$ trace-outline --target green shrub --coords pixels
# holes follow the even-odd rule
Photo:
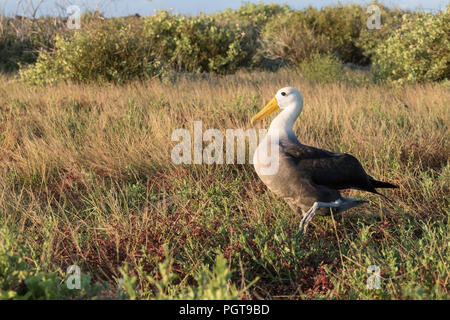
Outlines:
[[[290,13],[291,9],[286,5],[270,4],[258,3],[260,4],[246,3],[236,10],[229,9],[213,15],[220,25],[221,24],[237,25],[245,34],[245,40],[243,43],[244,50],[248,53],[249,58],[243,66],[251,68],[266,69],[273,70],[279,67],[279,63],[273,59],[268,58],[262,51],[261,35],[267,24],[278,18]]]
[[[20,64],[24,64],[35,63],[37,58],[39,49],[52,47],[54,43],[56,35],[67,31],[64,23],[61,18],[57,18],[43,17],[38,19],[18,18],[10,18],[0,14],[0,72],[13,72],[18,70]]]
[[[403,81],[412,82],[436,81],[448,79],[450,74],[450,6],[448,6],[446,11],[437,13],[436,14],[423,12],[403,15],[401,27],[393,32],[387,40],[376,47],[374,57],[374,71],[377,78],[403,82]]]
[[[339,5],[335,6],[328,6],[318,9],[311,6],[302,11],[296,10],[285,12],[272,17],[264,26],[264,32],[262,33],[263,51],[266,56],[279,59],[290,64],[298,64],[315,54],[322,54],[333,53],[346,63],[368,64],[371,45],[374,41],[370,37],[373,33],[367,33],[366,21],[369,15],[364,8],[358,5]],[[387,21],[392,22],[394,14],[380,5],[383,20],[387,16]],[[365,39],[360,39],[362,33]],[[382,37],[378,36],[377,40]]]
[[[325,6],[319,10],[310,6],[305,11],[305,18],[310,28],[314,29],[316,34],[327,38],[330,43],[330,49],[344,62],[360,63],[365,60],[362,51],[356,44],[358,38],[362,29],[366,27],[366,20],[368,16],[363,8],[357,4],[347,5],[339,5],[335,6]]]
[[[243,45],[246,40],[246,32],[237,26],[227,24],[221,25],[211,16],[201,15],[197,17],[187,17],[173,14],[163,11],[159,11],[156,15],[146,19],[145,32],[147,39],[150,39],[152,43],[152,52],[171,68],[176,71],[229,73],[235,71],[241,66],[245,64],[250,58],[249,54],[244,49]]]
[[[19,41],[12,35],[4,35],[0,40],[0,72],[9,73],[17,70],[19,66],[19,63],[34,63],[36,60],[36,54],[32,50],[33,46],[31,43],[23,41]]]
[[[222,23],[231,23],[235,24],[244,25],[249,24],[259,30],[256,31],[261,31],[266,24],[270,22],[276,17],[287,14],[292,10],[286,5],[270,4],[258,3],[260,4],[249,3],[245,3],[240,7],[236,10],[228,9],[220,13],[217,13],[213,15],[216,19],[218,21]]]
[[[356,41],[356,46],[360,48],[364,57],[361,61],[364,64],[369,64],[373,56],[378,45],[386,41],[396,29],[400,28],[401,24],[401,18],[404,12],[400,9],[390,9],[378,3],[376,3],[380,10],[380,18],[381,22],[380,29],[371,29],[367,28],[365,24],[362,27],[359,37]]]
[[[299,67],[302,76],[313,82],[322,83],[326,83],[338,81],[345,79],[341,61],[334,56],[329,54],[325,55],[314,54],[308,59],[302,62]]]
[[[52,83],[63,80],[73,80],[82,82],[91,81],[106,82],[104,81],[123,82],[131,79],[153,77],[161,72],[161,63],[151,52],[151,42],[143,40],[142,27],[138,24],[122,19],[108,19],[104,21],[102,19],[86,25],[72,36],[67,38],[57,35],[54,51],[41,51],[37,61],[35,65],[22,69],[20,73],[22,78],[27,82],[34,84]]]
[[[51,29],[49,25],[51,20],[25,20],[23,30],[14,34],[8,26],[8,32],[1,31],[9,24],[0,18],[0,70],[13,70],[17,64],[35,62],[38,47],[39,54],[34,65],[23,66],[19,72],[23,80],[32,84],[54,83],[63,80],[109,82],[124,82],[134,79],[142,79],[181,72],[194,73],[209,72],[223,74],[233,73],[241,68],[260,68],[273,70],[284,64],[298,66],[303,63],[302,69],[305,74],[321,74],[314,65],[315,61],[331,54],[344,63],[364,65],[373,64],[377,78],[406,81],[431,81],[447,79],[449,72],[449,13],[432,14],[416,12],[406,14],[402,21],[401,15],[405,12],[399,9],[391,10],[377,3],[381,14],[381,29],[368,30],[366,23],[369,16],[364,7],[357,5],[324,6],[321,10],[309,7],[304,10],[292,10],[287,6],[248,3],[235,10],[227,10],[218,14],[189,17],[161,11],[153,16],[145,18],[114,18],[106,19],[95,13],[83,15],[82,30],[69,31],[57,20],[59,27]],[[323,74],[324,77],[308,76],[327,81],[331,76]],[[322,68],[330,67],[333,59],[326,60]]]
[[[322,54],[327,53],[330,49],[330,44],[327,38],[322,35],[318,35],[315,31],[308,26],[305,17],[305,13],[299,11],[295,11],[278,17],[270,22],[266,24],[262,37],[262,54],[269,59],[278,59],[280,62],[292,65],[298,65],[305,60],[316,54]]]

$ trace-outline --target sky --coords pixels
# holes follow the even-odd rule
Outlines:
[[[252,2],[257,3],[261,2],[257,0],[252,1],[232,0],[224,1],[202,0],[109,0],[0,0],[0,13],[8,15],[29,15],[40,1],[43,1],[37,12],[37,16],[44,15],[65,15],[65,10],[72,4],[79,6],[82,11],[86,9],[98,9],[107,16],[123,16],[138,13],[142,16],[152,15],[157,9],[170,10],[175,13],[194,15],[201,13],[210,13],[222,11],[228,8],[236,9],[245,2]],[[420,9],[430,11],[444,9],[450,0],[430,0],[426,1],[420,0],[385,0],[380,2],[390,7],[397,6],[404,9]],[[323,6],[337,4],[339,1],[325,0],[264,0],[263,3],[271,3],[286,4],[295,9],[301,9],[311,5],[319,8]],[[341,0],[340,2],[344,4],[351,3],[366,4],[371,1],[357,0]]]

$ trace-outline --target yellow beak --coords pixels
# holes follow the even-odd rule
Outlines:
[[[280,110],[280,108],[278,104],[277,99],[274,97],[264,108],[251,119],[251,125],[253,126],[255,122],[259,121],[267,117],[274,112]]]

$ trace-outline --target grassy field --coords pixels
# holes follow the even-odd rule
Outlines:
[[[241,72],[228,76],[184,76],[173,82],[162,83],[158,80],[121,85],[67,84],[41,88],[25,86],[11,77],[0,77],[0,272],[0,289],[11,296],[28,294],[35,298],[139,298],[346,299],[449,299],[449,190],[450,176],[449,153],[450,89],[439,84],[410,85],[392,87],[370,84],[357,86],[346,83],[314,84],[300,78],[296,73],[283,70],[276,73]],[[399,185],[400,189],[382,191],[393,200],[353,190],[347,195],[369,200],[369,204],[350,210],[338,217],[316,217],[305,236],[298,229],[301,217],[295,215],[284,201],[271,194],[257,177],[251,165],[175,165],[171,163],[172,131],[179,128],[192,129],[194,120],[202,120],[204,129],[250,128],[250,119],[282,87],[288,85],[296,87],[304,94],[304,110],[295,127],[299,140],[306,144],[355,155],[373,177]],[[63,290],[67,266],[77,264],[84,275],[83,290]],[[368,269],[373,264],[381,269],[381,289],[367,289]],[[118,286],[119,277],[123,279],[123,287]]]

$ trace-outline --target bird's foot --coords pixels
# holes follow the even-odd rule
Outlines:
[[[300,230],[305,234],[308,226],[315,214],[317,210],[321,207],[337,208],[336,212],[339,213],[346,210],[359,205],[366,203],[368,201],[349,198],[341,198],[333,202],[315,202],[311,208],[305,213],[302,220],[300,224]]]

